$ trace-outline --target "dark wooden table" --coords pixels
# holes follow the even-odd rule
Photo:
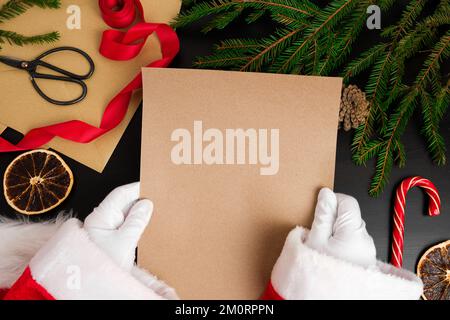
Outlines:
[[[403,138],[408,158],[404,169],[394,168],[390,181],[382,195],[377,198],[370,197],[367,192],[370,178],[373,173],[374,162],[368,163],[367,167],[354,165],[351,160],[350,146],[352,133],[339,132],[337,147],[335,191],[352,195],[359,200],[363,217],[366,221],[368,230],[375,240],[379,259],[387,260],[390,247],[392,198],[395,188],[403,178],[413,175],[420,175],[432,180],[439,189],[443,204],[441,216],[431,218],[425,215],[427,200],[422,191],[415,189],[408,193],[406,212],[407,210],[404,266],[412,271],[420,255],[424,250],[433,244],[450,238],[450,207],[447,199],[450,199],[450,166],[438,167],[433,165],[426,151],[426,146],[422,137],[419,133],[421,125],[420,115],[416,113]],[[78,217],[83,218],[116,186],[139,180],[141,112],[140,108],[131,122],[103,173],[98,173],[64,156],[64,158],[73,170],[76,179],[73,191],[67,200],[57,210],[72,210]],[[248,36],[257,35],[271,30],[273,26],[262,23],[249,27],[241,23],[237,23],[225,33],[215,32],[205,36],[198,32],[198,27],[179,31],[182,49],[172,67],[187,68],[192,67],[192,62],[197,55],[203,55],[211,52],[212,45],[219,39],[224,37],[241,36],[244,27]],[[17,214],[6,204],[4,197],[0,197],[0,215],[16,218]],[[5,168],[17,154],[0,154],[0,172],[4,172]],[[447,115],[442,124],[442,131],[450,147],[450,115]],[[1,135],[12,141],[17,141],[21,136],[9,129]],[[56,212],[51,212],[31,219],[36,221],[50,219]],[[378,36],[376,31],[367,31],[369,40]]]

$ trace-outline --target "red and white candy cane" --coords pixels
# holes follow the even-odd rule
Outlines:
[[[441,203],[437,189],[433,183],[429,180],[418,176],[414,176],[403,180],[399,187],[397,188],[394,209],[394,220],[392,248],[391,264],[398,268],[402,267],[403,259],[404,235],[405,204],[405,200],[407,192],[410,188],[417,186],[423,188],[429,197],[429,202],[428,215],[433,216],[439,215]]]

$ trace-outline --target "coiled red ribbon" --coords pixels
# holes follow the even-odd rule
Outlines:
[[[103,34],[100,47],[100,53],[109,59],[118,60],[128,60],[137,56],[143,47],[147,38],[155,32],[158,37],[161,45],[162,58],[147,65],[147,67],[167,67],[179,51],[179,40],[174,30],[165,24],[149,23],[145,22],[142,5],[139,0],[98,0],[104,21],[112,28],[122,28],[129,27],[135,20],[139,21],[126,32],[115,30],[106,30]],[[141,72],[110,101],[105,110],[99,128],[79,120],[73,120],[33,129],[27,133],[21,141],[15,145],[0,137],[0,152],[24,151],[41,147],[56,137],[79,143],[88,143],[92,141],[113,129],[121,122],[126,114],[133,91],[142,88]]]

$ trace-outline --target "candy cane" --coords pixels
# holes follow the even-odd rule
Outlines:
[[[402,267],[403,259],[404,235],[405,204],[405,199],[407,191],[411,188],[417,186],[423,188],[430,198],[429,201],[428,215],[433,216],[439,215],[441,203],[439,195],[437,190],[433,183],[427,179],[417,176],[404,179],[396,191],[396,197],[394,207],[394,223],[393,236],[392,249],[391,264],[398,268]]]

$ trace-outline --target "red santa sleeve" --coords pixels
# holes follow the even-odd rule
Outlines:
[[[53,220],[41,223],[31,223],[21,220],[12,220],[0,217],[0,237],[2,241],[0,248],[0,300],[4,297],[8,290],[5,288],[10,288],[24,272],[31,259],[37,252],[56,232],[62,224],[70,218],[70,215],[60,214]]]
[[[310,248],[304,243],[308,233],[307,229],[297,227],[289,233],[281,254],[274,267],[271,276],[271,280],[262,298],[266,300],[293,300],[316,299],[348,299],[352,300],[371,299],[420,299],[423,287],[421,280],[413,273],[403,269],[399,269],[380,261],[374,266],[370,268],[365,268],[324,254]]]
[[[120,268],[90,240],[87,234],[82,227],[82,223],[76,219],[70,219],[61,226],[55,234],[33,257],[20,277],[4,295],[3,299],[56,299],[60,300],[85,299],[133,299],[154,300],[177,298],[174,291],[151,275],[137,268],[133,269],[131,273],[125,271]]]

